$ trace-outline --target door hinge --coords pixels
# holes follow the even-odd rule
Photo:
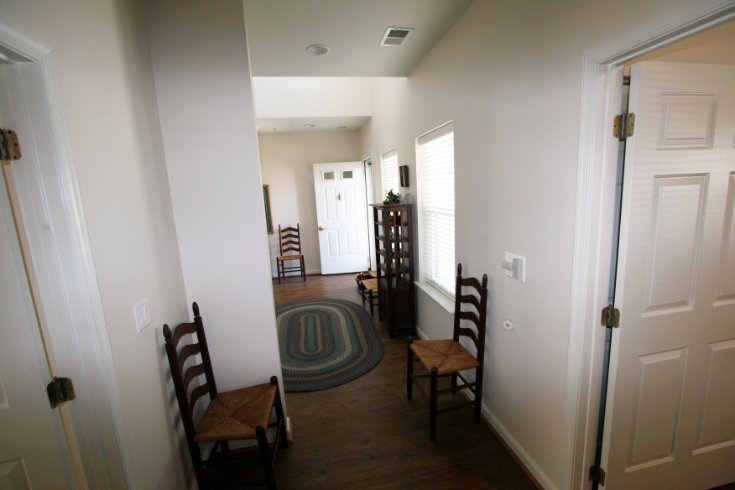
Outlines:
[[[589,468],[589,480],[600,484],[605,486],[605,472],[600,466],[594,465]]]
[[[628,137],[633,136],[635,124],[635,114],[629,113],[626,113],[615,116],[614,120],[613,133],[620,141],[625,141]]]
[[[0,129],[0,160],[19,160],[21,157],[21,153],[16,131],[8,129]]]
[[[68,378],[58,377],[54,377],[52,381],[47,386],[47,392],[51,408],[55,408],[61,404],[75,399],[75,394],[72,380]]]
[[[618,328],[620,323],[620,311],[612,305],[610,305],[602,309],[601,316],[601,325],[605,327]]]

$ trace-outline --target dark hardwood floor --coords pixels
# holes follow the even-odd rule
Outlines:
[[[437,442],[430,442],[428,428],[428,409],[420,395],[415,393],[413,402],[406,399],[406,340],[388,339],[387,329],[381,325],[376,311],[373,319],[384,343],[384,358],[377,367],[357,380],[335,388],[319,392],[286,394],[286,404],[293,430],[293,443],[288,450],[279,452],[275,476],[281,489],[367,489],[373,488],[464,489],[534,489],[535,485],[485,424],[474,425],[471,408],[439,416]],[[353,275],[345,276],[309,276],[305,283],[297,278],[288,279],[280,285],[274,280],[274,294],[276,305],[303,299],[326,297],[339,298],[361,303]]]

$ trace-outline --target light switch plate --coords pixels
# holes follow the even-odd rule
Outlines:
[[[504,256],[504,260],[501,265],[506,276],[511,277],[525,283],[526,279],[526,258],[522,256],[508,252],[505,252]]]
[[[133,314],[136,326],[136,331],[140,332],[151,323],[148,299],[144,298],[133,306]]]

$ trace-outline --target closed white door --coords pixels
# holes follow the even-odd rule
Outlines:
[[[632,68],[629,112],[636,115],[635,134],[627,142],[616,300],[621,313],[619,329],[614,329],[602,461],[606,476],[605,489],[704,489],[735,481],[735,66],[640,63]]]
[[[0,415],[0,489],[55,489],[76,488],[58,410],[51,409],[46,393],[46,385],[52,378],[44,352],[34,309],[4,180],[0,175]]]
[[[313,166],[320,254],[321,274],[336,274],[363,271],[369,267],[369,257],[367,223],[367,206],[363,162],[344,162],[328,164],[317,164]]]

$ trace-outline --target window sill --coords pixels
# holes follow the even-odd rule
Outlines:
[[[449,313],[453,315],[455,307],[455,300],[429,283],[424,281],[418,281],[414,283],[416,287],[423,291],[426,294]]]

